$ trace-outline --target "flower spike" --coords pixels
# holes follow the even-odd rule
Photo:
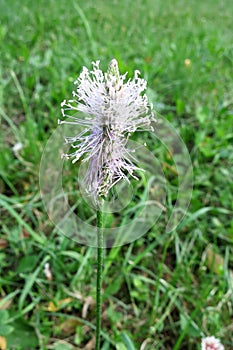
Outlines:
[[[140,72],[135,70],[134,79],[126,81],[126,74],[120,76],[117,59],[113,59],[110,63],[107,72],[103,73],[99,67],[100,61],[92,62],[93,68],[90,72],[85,66],[75,83],[76,89],[73,93],[73,99],[65,100],[61,103],[61,109],[64,120],[60,120],[58,124],[70,124],[83,126],[83,131],[79,134],[73,137],[68,137],[65,139],[66,143],[71,143],[75,151],[69,154],[65,154],[64,157],[73,159],[73,163],[81,159],[84,162],[89,161],[89,166],[85,179],[86,189],[97,202],[99,197],[106,196],[111,188],[122,179],[128,180],[127,174],[135,178],[134,172],[140,169],[135,165],[135,161],[132,150],[127,149],[127,142],[131,133],[137,130],[147,130],[152,129],[151,123],[154,118],[151,106],[148,105],[148,99],[144,92],[146,88],[147,82],[143,79],[139,77]],[[78,111],[82,113],[83,118],[80,118]]]

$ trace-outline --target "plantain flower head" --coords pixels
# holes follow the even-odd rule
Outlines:
[[[140,71],[135,71],[133,79],[126,80],[127,73],[123,75],[120,75],[116,58],[110,62],[107,72],[103,73],[99,66],[100,61],[92,62],[93,67],[91,71],[84,67],[80,75],[75,82],[76,89],[73,93],[73,99],[65,100],[61,103],[61,108],[63,120],[59,120],[59,124],[73,124],[75,129],[75,125],[83,126],[83,131],[74,136],[65,138],[66,143],[70,143],[75,151],[63,156],[72,160],[73,163],[79,160],[84,162],[88,162],[88,168],[85,179],[85,185],[87,192],[91,194],[96,202],[101,197],[105,197],[111,188],[122,179],[128,180],[128,174],[136,179],[135,171],[141,170],[135,164],[135,159],[133,155],[133,150],[127,149],[127,143],[130,135],[137,130],[143,131],[152,129],[151,123],[154,118],[152,110],[153,106],[148,104],[148,99],[145,93],[147,81],[139,77]]]
[[[221,341],[213,336],[209,336],[211,337],[207,337],[203,339],[202,340],[202,350],[224,350],[224,346],[219,342]]]

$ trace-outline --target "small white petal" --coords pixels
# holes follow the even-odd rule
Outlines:
[[[17,142],[12,148],[12,150],[14,153],[18,153],[23,147],[23,144],[21,142]]]

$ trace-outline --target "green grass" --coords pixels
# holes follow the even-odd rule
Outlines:
[[[177,187],[175,175],[169,170],[173,164],[166,149],[160,143],[145,139],[152,152],[157,156],[167,178],[167,191],[166,212],[156,225],[144,236],[131,244],[109,250],[105,253],[103,324],[103,350],[140,350],[143,343],[146,350],[199,350],[201,338],[208,335],[219,337],[227,350],[233,348],[232,327],[233,288],[232,153],[233,124],[232,41],[232,1],[183,1],[100,1],[96,3],[89,1],[57,1],[1,0],[0,5],[0,78],[1,151],[0,156],[1,221],[0,278],[0,334],[6,338],[10,350],[53,349],[93,349],[95,322],[95,289],[96,249],[79,245],[61,235],[50,221],[40,198],[39,179],[40,158],[47,140],[57,126],[57,120],[60,116],[60,102],[71,95],[73,84],[83,65],[90,67],[93,60],[101,59],[101,67],[105,70],[111,58],[117,58],[122,72],[128,71],[130,77],[137,68],[147,80],[154,106],[177,130],[188,147],[194,167],[194,186],[192,199],[188,214],[179,228],[171,233],[164,233],[168,216],[174,202]],[[76,168],[70,164],[66,164],[64,185],[71,193],[70,202],[76,203]],[[49,262],[53,276],[50,282],[43,273],[45,262]],[[11,148],[19,141],[23,146],[16,157]],[[185,59],[191,59],[190,67],[185,66]],[[114,224],[114,217],[110,215],[109,224]],[[82,215],[88,215],[84,208]]]

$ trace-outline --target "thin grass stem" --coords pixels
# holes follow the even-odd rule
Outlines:
[[[101,290],[102,286],[103,264],[103,218],[102,207],[97,208],[97,269],[96,290],[96,343],[95,350],[100,350],[101,332],[101,319],[102,301],[102,297]]]

